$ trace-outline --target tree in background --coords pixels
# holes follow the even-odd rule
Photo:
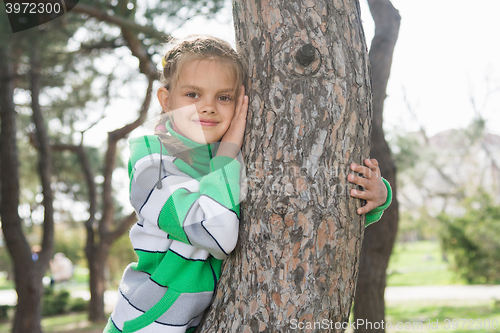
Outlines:
[[[250,105],[244,148],[245,164],[249,175],[248,196],[241,206],[242,219],[237,247],[226,261],[215,299],[199,332],[289,332],[308,322],[330,320],[334,323],[348,322],[357,274],[357,268],[364,228],[364,218],[355,212],[360,202],[350,198],[347,177],[351,161],[359,163],[368,156],[371,121],[371,90],[366,47],[357,1],[280,1],[264,2],[248,0],[232,2],[238,48],[248,56],[250,80],[248,87]]]
[[[390,149],[385,139],[383,128],[383,109],[387,85],[389,79],[394,49],[398,37],[400,21],[400,15],[389,0],[368,0],[369,7],[375,23],[375,34],[370,47],[369,56],[371,68],[373,96],[373,125],[371,137],[371,145],[370,156],[378,160],[381,173],[391,184],[393,191],[393,202],[385,212],[381,220],[369,228],[365,232],[360,261],[360,271],[356,289],[356,295],[354,303],[354,319],[363,319],[370,322],[382,322],[385,318],[385,308],[384,293],[386,285],[386,272],[396,235],[398,223],[398,207],[396,183],[396,168],[392,158]],[[377,329],[364,325],[356,327],[356,332],[385,332],[383,325]]]
[[[37,28],[30,35],[25,32],[19,34],[17,39],[13,39],[5,20],[2,20],[0,33],[2,37],[0,45],[0,76],[1,94],[0,101],[1,130],[0,135],[1,139],[0,150],[1,159],[0,170],[1,197],[0,214],[4,238],[12,260],[18,301],[12,332],[41,332],[41,298],[43,291],[42,278],[47,270],[52,256],[54,233],[53,203],[51,155],[48,133],[42,113],[40,93],[44,85],[42,74],[43,67],[42,63],[48,47],[41,43],[43,28]],[[34,139],[38,148],[38,174],[40,179],[43,208],[43,231],[41,239],[41,249],[36,260],[32,260],[31,247],[23,231],[23,223],[18,211],[20,199],[19,158],[17,139],[17,131],[18,109],[14,103],[14,90],[16,86],[23,86],[31,92],[29,107],[31,111],[34,133]],[[58,33],[50,39],[57,47],[66,37]]]

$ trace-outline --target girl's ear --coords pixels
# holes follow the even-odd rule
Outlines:
[[[160,87],[157,92],[157,94],[158,100],[163,110],[163,112],[168,112],[169,110],[169,91],[164,87]]]

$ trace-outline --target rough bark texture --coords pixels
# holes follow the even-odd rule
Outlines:
[[[289,332],[323,320],[328,321],[329,328],[304,330],[313,332],[342,331],[334,329],[336,323],[347,322],[355,287],[365,219],[355,213],[361,202],[350,197],[347,175],[351,161],[359,163],[368,156],[371,121],[371,93],[367,52],[361,25],[358,0],[253,1],[234,1],[233,6],[238,46],[248,56],[250,80],[248,90],[250,105],[244,147],[248,187],[246,199],[241,205],[240,235],[237,247],[225,264],[215,299],[200,332]]]
[[[382,175],[391,183],[393,192],[393,201],[391,205],[386,211],[380,221],[366,229],[362,250],[354,309],[354,319],[361,319],[373,323],[381,323],[385,318],[385,312],[384,293],[386,285],[386,271],[397,232],[398,218],[398,208],[396,182],[396,168],[388,145],[384,137],[383,124],[383,107],[386,96],[386,89],[390,73],[394,49],[398,35],[401,17],[389,0],[368,0],[370,10],[375,22],[375,35],[372,41],[369,54],[372,72],[373,98],[373,124],[371,142],[371,157],[378,159]],[[382,326],[360,325],[355,332],[385,332]]]
[[[41,323],[41,299],[43,292],[42,278],[48,267],[53,249],[53,223],[52,192],[50,186],[51,171],[50,154],[50,149],[38,99],[41,88],[40,79],[40,56],[36,38],[32,44],[32,51],[30,56],[31,66],[30,76],[33,117],[36,129],[37,146],[39,147],[39,172],[41,177],[44,211],[44,221],[42,245],[42,249],[36,262],[32,261],[30,248],[22,229],[22,221],[18,213],[19,199],[19,189],[18,152],[16,140],[16,121],[17,115],[13,98],[15,71],[12,64],[12,57],[9,47],[0,44],[0,114],[1,118],[0,151],[1,160],[0,169],[1,198],[0,209],[0,214],[5,241],[13,262],[16,288],[18,302],[12,328],[12,333],[42,332]]]

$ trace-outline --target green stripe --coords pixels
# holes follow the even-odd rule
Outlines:
[[[152,275],[156,269],[158,265],[163,259],[165,257],[165,253],[148,252],[139,250],[135,250],[138,257],[138,263],[135,267],[134,270],[142,271]]]
[[[106,326],[103,331],[103,333],[121,333],[116,327],[113,323],[110,317],[109,319]]]
[[[192,293],[209,291],[213,291],[215,286],[209,262],[205,261],[194,261],[185,259],[172,252],[167,252],[164,258],[155,271],[151,276],[151,279],[161,285],[177,290],[188,293]]]
[[[176,239],[186,244],[190,244],[188,239],[182,227],[183,222],[190,207],[199,197],[199,193],[191,193],[183,189],[178,189],[170,196],[165,204],[162,208],[159,215],[158,222],[160,229],[171,235]]]

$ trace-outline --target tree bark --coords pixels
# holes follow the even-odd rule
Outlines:
[[[390,74],[393,54],[398,35],[401,17],[389,0],[368,0],[369,7],[375,22],[375,35],[372,41],[369,54],[372,73],[373,97],[373,124],[371,142],[371,157],[378,160],[382,175],[392,184],[393,202],[385,212],[380,221],[366,229],[362,250],[354,307],[354,318],[373,323],[381,323],[385,318],[385,308],[384,295],[386,284],[386,272],[396,235],[398,223],[398,208],[396,178],[396,167],[391,155],[390,149],[385,139],[383,128],[383,107],[386,96],[386,89]],[[360,325],[354,332],[385,332],[383,326]]]
[[[241,219],[238,245],[226,262],[214,302],[198,332],[290,332],[319,322],[328,324],[321,331],[343,331],[341,325],[348,322],[356,282],[365,218],[355,213],[361,202],[349,196],[351,186],[347,179],[350,162],[359,162],[368,157],[371,122],[371,92],[368,58],[357,1],[267,1],[247,0],[232,2],[238,47],[248,56],[250,80],[248,91],[250,107],[243,150],[248,177],[248,194],[241,206]],[[320,329],[307,329],[316,332]]]

